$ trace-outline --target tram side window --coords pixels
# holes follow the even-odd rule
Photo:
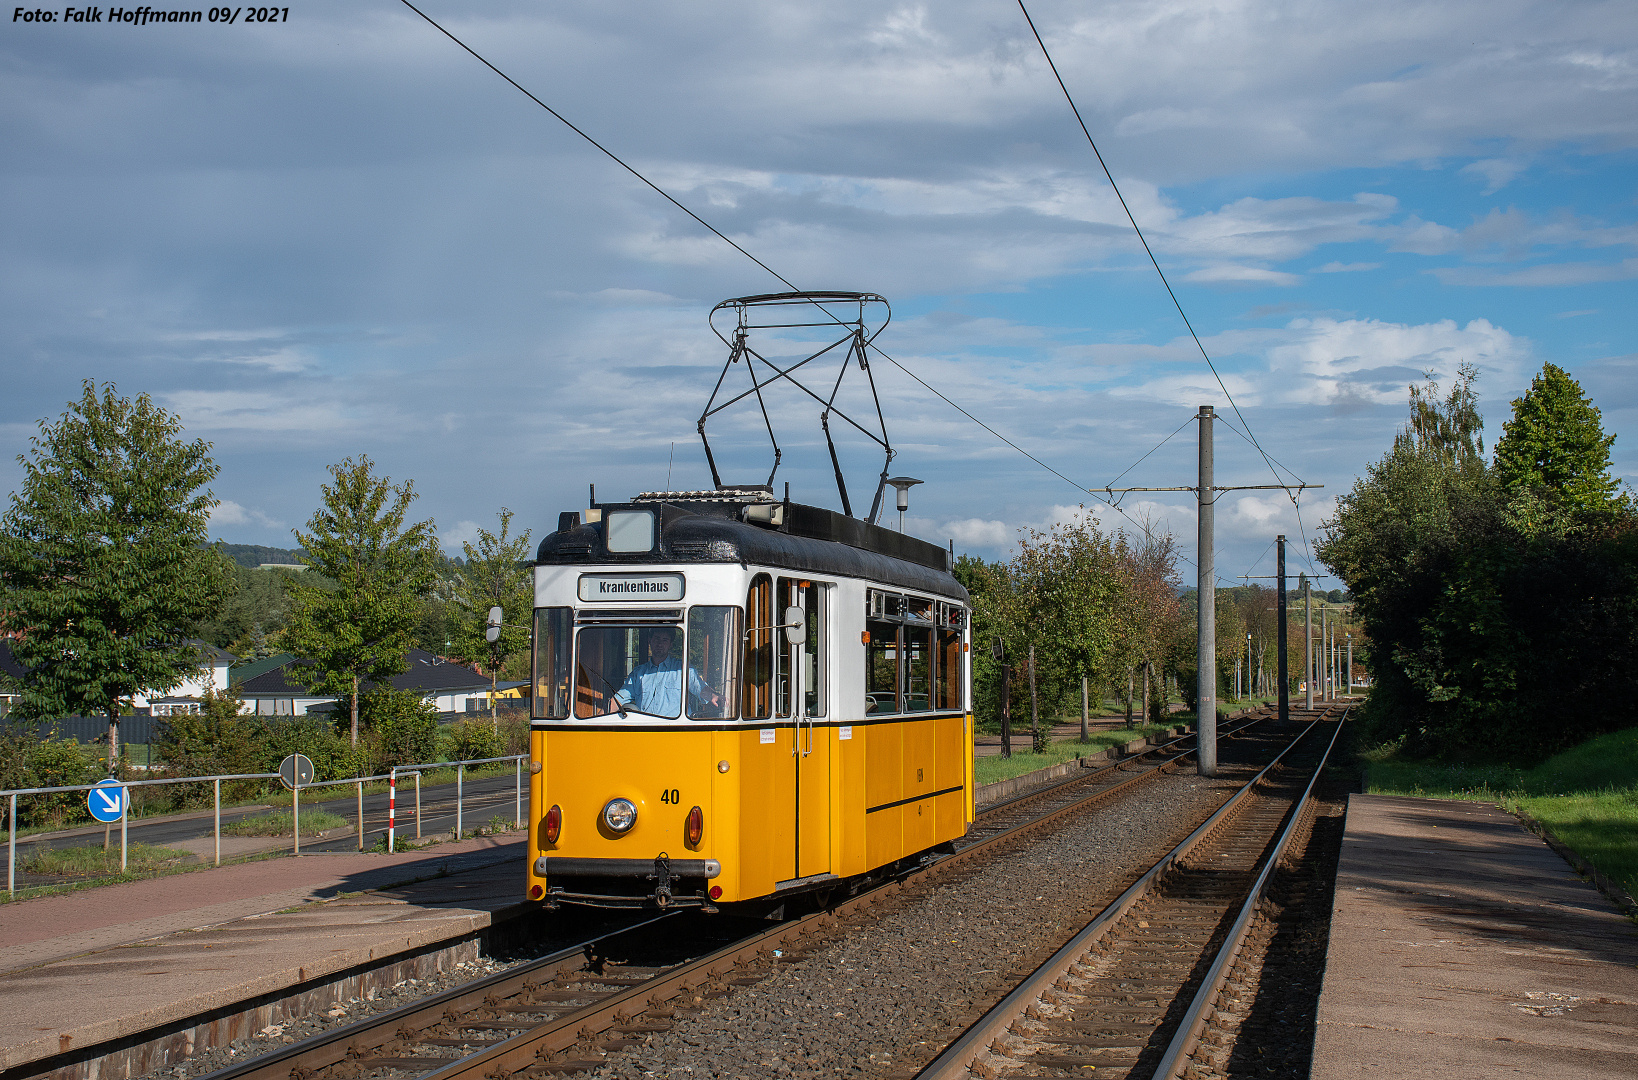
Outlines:
[[[804,657],[803,678],[805,713],[809,716],[823,716],[826,710],[825,685],[828,677],[827,664],[827,644],[828,628],[825,605],[829,591],[822,586],[806,583],[803,592],[803,605],[806,617],[806,638],[802,648]]]
[[[963,708],[962,693],[962,677],[963,667],[962,636],[960,631],[942,628],[937,631],[939,662],[937,677],[937,699],[936,708],[942,710],[957,710]]]
[[[690,609],[688,623],[688,660],[691,684],[688,699],[688,716],[693,719],[722,719],[732,717],[738,693],[737,672],[740,609],[730,606],[695,606]]]
[[[775,648],[774,644],[773,583],[769,575],[759,573],[753,579],[747,595],[743,674],[743,691],[741,716],[747,720],[772,717]]]
[[[899,646],[898,638],[899,624],[875,620],[866,620],[866,714],[898,712]]]
[[[933,685],[932,627],[911,624],[903,627],[905,684],[903,710],[907,712],[927,711],[931,706]]]
[[[568,606],[536,609],[534,672],[533,716],[545,718],[566,718],[569,714],[570,699],[573,611]]]

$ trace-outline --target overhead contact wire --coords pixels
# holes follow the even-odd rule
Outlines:
[[[661,196],[707,230],[744,255],[794,292],[800,291],[794,284],[651,181],[591,136],[517,82],[409,1],[401,0],[403,4],[496,74],[645,185]]]
[[[408,0],[400,0],[403,4],[430,25],[506,82],[543,109],[574,133],[579,136],[650,189],[659,195],[705,229],[754,263],[792,291],[797,292],[801,291],[797,286],[738,243],[723,233],[681,202],[649,179],[585,131],[580,128],[496,66],[486,58]],[[1076,488],[1078,492],[1097,496],[1095,492],[1072,479],[1040,459],[974,415],[917,375],[903,364],[870,342],[869,347],[934,395],[1005,444],[1030,460]],[[1148,530],[1144,528],[1111,500],[1099,498],[1148,536]],[[827,315],[839,322],[834,315],[826,311]],[[1186,563],[1193,564],[1180,556],[1180,560]],[[1025,11],[1026,20],[1029,14]],[[1046,47],[1042,44],[1043,53]],[[1082,123],[1083,132],[1086,126]],[[1208,355],[1207,360],[1209,366],[1210,360]],[[1047,62],[1051,63],[1050,55]],[[1075,105],[1071,102],[1072,110]],[[1093,148],[1096,154],[1095,144]],[[1128,210],[1129,220],[1131,216]],[[1222,383],[1219,377],[1220,387]]]
[[[1249,433],[1250,427],[1187,316],[1133,214],[1120,191],[1052,57],[1023,0],[1016,0],[1063,94],[1120,204],[1196,346],[1218,383],[1230,405]],[[1290,488],[1279,476],[1267,454],[1252,435],[1252,443],[1283,487]]]

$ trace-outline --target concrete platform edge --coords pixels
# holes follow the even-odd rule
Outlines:
[[[5,1049],[0,1056],[0,1080],[48,1076],[60,1080],[139,1076],[197,1052],[249,1035],[272,1023],[309,1014],[341,1000],[362,995],[372,986],[389,986],[410,977],[425,978],[479,955],[484,937],[496,927],[534,909],[532,905],[521,904],[499,911],[457,916],[423,932],[406,934],[404,948],[377,957],[377,949],[350,950],[316,963],[263,975],[233,987],[86,1025],[76,1031]],[[451,920],[460,929],[449,933]]]

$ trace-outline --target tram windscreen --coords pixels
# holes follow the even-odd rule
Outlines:
[[[576,680],[576,717],[587,718],[626,712],[665,718],[679,717],[685,696],[691,717],[719,718],[728,714],[731,669],[726,671],[728,644],[735,632],[734,616],[713,616],[711,612],[734,612],[733,608],[695,608],[690,620],[693,631],[686,668],[684,662],[684,638],[681,627],[594,626],[581,628],[577,637]]]
[[[536,608],[534,675],[532,716],[546,718],[566,718],[569,714],[570,684],[570,665],[573,619],[573,610],[567,607]]]
[[[695,606],[689,610],[687,647],[689,672],[688,714],[691,719],[724,719],[733,716],[733,705],[737,698],[737,662],[740,649],[739,608],[732,606]]]

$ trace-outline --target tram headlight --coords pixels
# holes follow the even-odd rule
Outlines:
[[[696,805],[689,811],[685,821],[685,842],[689,848],[698,848],[703,835],[703,812],[700,806]]]
[[[547,844],[556,844],[560,834],[562,819],[562,814],[560,806],[555,804],[548,810],[544,820],[544,839]]]
[[[631,829],[637,819],[637,807],[630,801],[623,798],[617,798],[610,801],[605,807],[602,814],[604,824],[613,832],[623,834]]]

